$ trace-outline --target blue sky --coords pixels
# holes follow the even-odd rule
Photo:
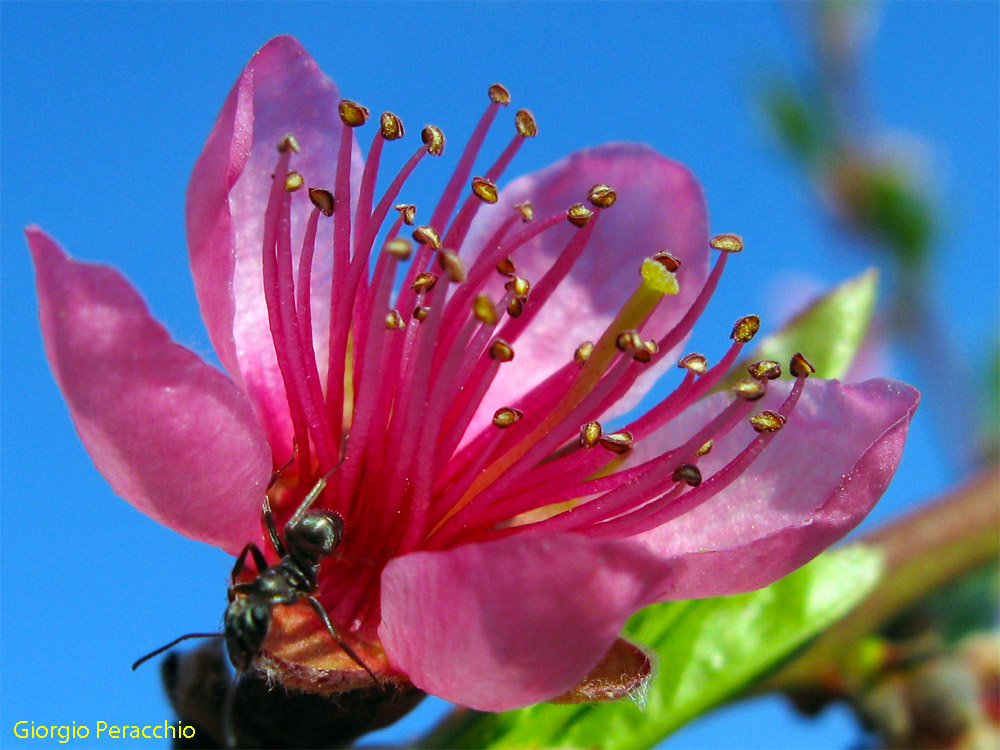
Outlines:
[[[225,602],[228,556],[162,528],[113,495],[78,441],[42,351],[24,224],[39,223],[74,256],[116,265],[138,287],[177,340],[210,358],[211,348],[197,310],[185,252],[183,204],[187,176],[231,84],[253,51],[276,33],[294,33],[347,95],[378,111],[391,108],[407,123],[435,122],[457,143],[480,116],[488,84],[500,80],[539,119],[541,135],[520,151],[511,176],[545,166],[572,150],[612,140],[640,140],[689,165],[705,186],[713,232],[739,231],[749,247],[732,267],[695,337],[710,356],[722,348],[732,320],[748,312],[769,313],[778,283],[833,285],[875,262],[829,223],[802,178],[770,145],[753,106],[753,90],[766,70],[803,63],[789,6],[761,3],[675,3],[664,4],[405,4],[5,3],[2,7],[2,417],[2,689],[0,746],[13,746],[12,724],[23,719],[41,724],[160,723],[170,716],[154,666],[134,675],[128,668],[134,658],[181,633],[216,628]],[[998,6],[994,3],[887,3],[866,72],[882,126],[919,137],[944,211],[932,295],[958,344],[975,360],[996,337],[998,258]],[[817,721],[799,720],[774,699],[729,708],[681,731],[665,747],[848,747],[858,734],[845,711],[829,711]],[[954,473],[925,406],[917,418],[899,476],[872,518],[881,522],[946,488]],[[432,702],[385,741],[400,741],[443,707]],[[439,189],[447,173],[429,169],[412,182],[412,196]],[[889,359],[890,374],[921,384],[925,377],[900,357]]]

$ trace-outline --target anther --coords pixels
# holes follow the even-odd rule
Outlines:
[[[330,191],[319,188],[310,188],[308,194],[312,203],[326,216],[333,216],[335,205],[335,199],[333,195]]]
[[[502,407],[495,412],[493,419],[494,426],[503,429],[508,427],[523,418],[524,414],[521,410],[511,407]]]
[[[392,112],[386,111],[381,114],[380,121],[380,128],[383,138],[390,141],[402,138],[404,134],[404,129],[403,124],[400,118]]]
[[[710,242],[711,247],[724,252],[737,253],[743,250],[743,239],[739,235],[730,233],[724,233],[714,236]]]
[[[617,196],[615,191],[611,186],[601,183],[593,186],[588,193],[588,199],[594,207],[607,208],[611,206],[615,203]]]
[[[696,375],[702,375],[707,372],[708,366],[707,359],[702,355],[698,353],[691,353],[682,357],[678,362],[678,368],[686,369]]]
[[[679,283],[675,273],[671,272],[662,264],[651,258],[644,258],[640,268],[640,273],[645,287],[662,295],[669,294],[677,294],[679,290]]]
[[[342,99],[338,107],[338,112],[343,123],[349,127],[355,128],[365,124],[369,116],[369,110],[365,107],[356,102],[346,99]]]
[[[629,450],[632,446],[634,438],[631,432],[624,430],[619,432],[602,435],[599,440],[600,444],[607,449],[617,454],[621,454]]]
[[[583,447],[592,448],[597,445],[603,433],[602,427],[598,421],[590,421],[580,427],[580,443]]]
[[[530,222],[533,220],[534,212],[533,204],[529,201],[525,201],[514,206],[515,210],[519,212],[524,223]]]
[[[509,301],[506,308],[508,315],[512,318],[519,318],[523,313],[524,307],[524,303],[521,297],[513,296]]]
[[[406,324],[401,315],[397,310],[393,309],[388,312],[385,317],[385,321],[387,329],[392,330],[405,330]]]
[[[278,144],[277,149],[280,153],[284,153],[290,150],[296,153],[300,153],[300,148],[296,138],[292,133],[287,133]]]
[[[423,322],[427,317],[430,311],[430,307],[426,306],[416,306],[413,312],[413,318],[419,322]]]
[[[465,266],[458,253],[450,249],[443,249],[438,254],[438,260],[439,264],[444,271],[449,280],[454,283],[461,283],[465,281],[467,277]]]
[[[681,261],[675,256],[668,251],[663,250],[651,256],[653,260],[659,263],[672,273],[676,273],[681,265]]]
[[[507,342],[498,338],[493,340],[490,347],[489,354],[492,359],[502,362],[510,362],[514,357],[514,352],[512,348]]]
[[[801,353],[795,353],[792,357],[789,366],[789,370],[792,375],[797,378],[803,378],[807,377],[811,374],[816,372],[815,368],[809,360]]]
[[[781,374],[781,368],[779,363],[772,360],[760,360],[749,365],[748,372],[752,378],[759,381],[765,380],[773,380],[779,378]]]
[[[518,134],[525,138],[537,136],[537,123],[532,113],[526,109],[522,109],[517,111],[515,118],[515,123]]]
[[[507,257],[498,262],[495,269],[501,274],[507,276],[512,275],[515,271],[515,266],[511,258]]]
[[[772,411],[763,411],[750,418],[750,422],[754,430],[759,433],[769,433],[778,431],[784,426],[787,420],[784,416],[779,413]]]
[[[576,348],[574,355],[574,360],[581,366],[589,359],[595,347],[594,343],[590,341],[585,341]]]
[[[412,285],[411,284],[411,289],[419,293],[425,293],[433,289],[438,280],[438,276],[436,274],[429,272],[421,272],[416,276]]]
[[[633,353],[633,360],[643,363],[649,363],[654,355],[658,353],[659,347],[655,340],[647,340],[641,342],[641,347]]]
[[[496,324],[498,317],[494,304],[490,298],[483,294],[478,294],[474,299],[472,305],[474,316],[481,322],[488,325]]]
[[[498,200],[498,190],[496,185],[492,182],[482,177],[477,176],[472,178],[471,187],[474,194],[483,201],[489,204],[495,204]]]
[[[507,106],[511,100],[510,94],[507,88],[503,85],[499,83],[494,83],[489,88],[488,93],[491,100],[504,106]]]
[[[401,203],[395,205],[394,209],[400,213],[404,223],[411,226],[414,224],[417,207],[413,204],[407,204]]]
[[[758,316],[754,315],[748,315],[737,320],[731,332],[731,339],[740,343],[746,343],[753,339],[760,327],[760,320]]]
[[[412,233],[413,239],[422,244],[428,244],[432,249],[437,250],[441,249],[441,237],[437,230],[430,226],[424,225],[416,228]]]
[[[445,138],[443,133],[438,127],[431,125],[426,125],[423,129],[421,135],[422,142],[427,146],[428,151],[431,155],[438,156],[443,154],[445,143]]]
[[[284,187],[285,192],[295,192],[304,186],[304,179],[302,175],[295,170],[290,170],[286,175]]]
[[[684,482],[692,487],[696,487],[701,484],[702,476],[700,471],[697,466],[689,463],[685,463],[677,467],[672,474],[672,479],[676,482]]]
[[[616,339],[616,347],[621,351],[627,353],[633,353],[643,346],[643,342],[639,334],[636,330],[629,330],[619,333]]]
[[[765,392],[765,388],[760,381],[749,378],[745,378],[738,382],[733,388],[733,392],[737,397],[747,401],[754,401],[764,396]]]
[[[525,278],[511,274],[510,280],[504,284],[507,291],[513,291],[518,297],[527,297],[531,287],[530,282]]]
[[[586,208],[582,203],[578,203],[571,206],[568,210],[567,219],[574,225],[578,227],[582,227],[586,225],[593,216],[593,211]]]
[[[388,253],[393,256],[402,261],[408,260],[411,256],[412,250],[411,244],[406,238],[400,237],[394,237],[386,241],[383,246],[383,251]]]
[[[710,453],[714,447],[714,440],[709,439],[696,451],[696,455],[700,457],[706,455]]]

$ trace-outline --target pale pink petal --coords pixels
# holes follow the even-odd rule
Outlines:
[[[202,314],[221,362],[250,396],[275,450],[285,457],[289,453],[291,429],[285,394],[270,335],[262,285],[261,256],[265,207],[278,154],[276,147],[287,132],[296,135],[302,154],[292,156],[292,167],[304,175],[307,186],[334,190],[338,149],[342,124],[336,109],[341,97],[336,87],[294,37],[278,36],[267,43],[252,58],[232,88],[191,176],[187,198],[187,224],[191,263]],[[312,283],[313,335],[322,378],[326,369],[331,271],[332,220],[321,220]],[[296,263],[306,218],[312,207],[304,189],[293,196],[292,237]],[[355,143],[353,191],[356,195],[362,163]]]
[[[918,391],[907,385],[882,378],[855,384],[810,379],[789,421],[756,462],[722,493],[686,514],[635,539],[661,559],[657,599],[680,599],[728,594],[759,588],[791,572],[846,534],[864,518],[884,492],[898,465],[909,424],[919,399]],[[723,406],[727,396],[719,394],[703,402],[647,440],[663,448],[678,443],[678,437],[692,433]],[[698,463],[706,478],[742,449],[756,435],[746,423],[715,444],[713,451]],[[754,412],[778,406],[789,391],[790,381],[772,382],[767,397],[755,405]]]
[[[701,188],[687,168],[641,144],[613,143],[575,153],[540,172],[517,179],[501,190],[499,203],[481,208],[462,252],[472,258],[518,203],[529,200],[534,204],[536,221],[578,202],[586,203],[587,191],[598,182],[613,185],[619,196],[614,206],[602,212],[594,234],[580,260],[517,343],[515,360],[505,367],[484,400],[483,411],[473,426],[484,424],[498,406],[511,403],[571,358],[576,347],[585,340],[596,341],[638,285],[641,259],[667,249],[684,262],[678,273],[680,293],[663,299],[648,331],[661,335],[687,311],[706,277],[709,251],[706,208]],[[537,283],[577,230],[567,222],[542,234],[513,255],[518,273]],[[666,356],[661,367],[649,368],[615,414],[633,406],[672,359]]]
[[[382,621],[378,634],[393,667],[406,673],[415,685],[432,694],[475,709],[491,711],[507,710],[546,700],[569,690],[599,662],[618,636],[625,621],[649,596],[643,566],[652,562],[649,556],[619,540],[588,540],[575,535],[556,535],[543,538],[516,536],[488,543],[467,545],[443,552],[416,552],[391,561],[382,573]]]
[[[189,537],[214,544],[235,555],[246,541],[261,539],[260,510],[271,468],[270,450],[248,402],[228,378],[187,349],[171,341],[165,329],[151,317],[138,293],[112,268],[73,261],[41,230],[30,226],[25,232],[35,261],[41,324],[49,361],[65,397],[78,432],[94,462],[116,492],[149,517]]]

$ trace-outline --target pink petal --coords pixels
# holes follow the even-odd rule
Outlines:
[[[150,316],[142,299],[115,269],[74,261],[43,231],[31,226],[25,231],[36,267],[42,331],[52,369],[68,403],[76,428],[95,464],[117,493],[155,520],[189,537],[210,543],[236,554],[246,541],[261,539],[260,508],[271,469],[270,450],[247,401],[224,375],[203,362],[197,355],[172,341],[163,327]]]
[[[619,540],[588,540],[575,535],[554,535],[543,538],[516,536],[488,543],[467,545],[443,552],[418,552],[390,561],[382,575],[382,621],[378,634],[393,667],[406,673],[417,687],[445,699],[479,710],[500,711],[528,705],[560,695],[574,686],[600,661],[614,643],[627,617],[649,596],[642,568],[652,562],[649,556]]]
[[[602,212],[594,234],[579,261],[518,342],[515,360],[505,367],[484,400],[483,416],[473,424],[481,424],[500,405],[509,404],[571,358],[576,347],[585,340],[596,341],[638,285],[641,259],[667,249],[684,262],[678,273],[680,293],[663,300],[649,330],[662,334],[687,311],[707,275],[708,255],[707,213],[701,188],[687,168],[641,144],[613,143],[575,153],[540,172],[517,179],[502,190],[498,204],[481,208],[462,250],[471,258],[513,210],[514,205],[529,199],[535,206],[535,221],[585,200],[591,186],[603,182],[615,187],[618,197],[614,206]],[[537,283],[576,231],[568,222],[539,236],[513,255],[518,273]],[[644,374],[615,414],[632,407],[671,361],[667,356],[661,366]]]
[[[264,212],[277,158],[276,146],[287,132],[296,135],[303,153],[292,157],[292,167],[304,175],[307,186],[334,189],[338,148],[342,124],[336,109],[341,97],[334,83],[320,70],[316,62],[293,37],[279,36],[266,43],[247,64],[229,95],[192,173],[187,196],[187,224],[191,263],[202,314],[221,362],[249,395],[276,451],[290,449],[291,430],[283,384],[277,365],[263,298],[261,260]],[[312,312],[314,339],[322,377],[325,377],[331,274],[331,255],[318,249],[332,247],[332,220],[320,221],[312,283]],[[292,238],[296,261],[306,218],[312,207],[304,189],[293,196]],[[363,161],[355,153],[353,188],[356,193]]]
[[[657,599],[683,599],[735,593],[759,588],[793,571],[846,534],[864,518],[884,492],[898,465],[909,424],[920,396],[911,386],[882,378],[852,385],[810,379],[789,421],[755,463],[725,491],[685,515],[636,538],[644,548],[661,558]],[[673,445],[724,406],[726,396],[721,394],[708,399],[648,439],[652,445]],[[752,428],[745,423],[721,440],[699,464],[706,478],[753,439]],[[790,381],[774,382],[755,411],[777,407],[789,391]]]

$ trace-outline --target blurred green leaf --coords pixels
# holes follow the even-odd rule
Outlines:
[[[778,143],[793,156],[809,164],[815,163],[830,149],[832,134],[828,125],[829,118],[824,115],[824,108],[807,98],[795,84],[787,80],[777,79],[766,86],[761,101],[762,110]]]
[[[878,274],[876,269],[869,270],[840,284],[789,321],[777,332],[763,339],[749,356],[733,367],[729,376],[721,382],[717,390],[728,388],[747,375],[746,366],[755,361],[766,359],[778,361],[785,369],[793,353],[802,352],[816,368],[816,377],[831,379],[844,377],[865,339],[874,309],[877,294]]]
[[[734,596],[653,605],[634,615],[625,629],[632,639],[655,649],[660,660],[643,707],[630,700],[602,704],[564,705],[543,704],[502,714],[465,713],[431,735],[422,746],[442,748],[507,748],[574,747],[626,748],[649,747],[686,722],[738,692],[763,673],[770,670],[833,622],[841,618],[875,586],[881,573],[881,557],[874,549],[856,545],[825,553],[801,569],[763,590]]]

